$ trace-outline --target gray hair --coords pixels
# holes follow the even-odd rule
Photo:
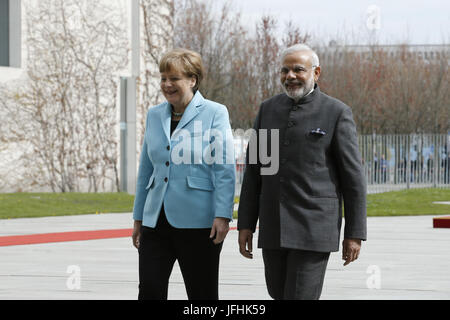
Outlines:
[[[283,61],[286,56],[286,55],[294,53],[294,52],[305,51],[311,52],[312,62],[313,67],[316,67],[320,65],[318,56],[315,51],[311,49],[308,45],[304,44],[296,44],[294,45],[289,47],[283,50],[281,54],[281,62]]]

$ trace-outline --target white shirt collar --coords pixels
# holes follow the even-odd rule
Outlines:
[[[310,91],[310,92],[305,95],[304,97],[308,96],[310,94],[314,91],[314,85],[313,87]]]

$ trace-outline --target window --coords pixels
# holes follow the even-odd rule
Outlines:
[[[8,67],[21,68],[21,41],[22,37],[21,30],[21,0],[0,0],[0,67]]]
[[[9,57],[10,40],[9,39],[9,0],[0,0],[0,66],[10,66]]]

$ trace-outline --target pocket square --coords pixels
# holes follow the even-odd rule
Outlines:
[[[310,134],[315,135],[322,136],[326,135],[326,132],[319,128],[315,129],[314,129],[310,131]]]

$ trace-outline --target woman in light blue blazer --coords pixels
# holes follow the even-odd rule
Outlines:
[[[205,99],[198,90],[204,72],[200,54],[184,49],[175,49],[166,54],[160,61],[161,90],[167,101],[148,110],[145,133],[141,154],[133,213],[134,225],[132,240],[139,253],[139,299],[151,299],[166,300],[170,276],[175,260],[181,269],[189,300],[218,299],[218,285],[219,257],[223,242],[229,229],[229,222],[232,218],[234,197],[235,177],[234,145],[227,108],[221,104]]]

